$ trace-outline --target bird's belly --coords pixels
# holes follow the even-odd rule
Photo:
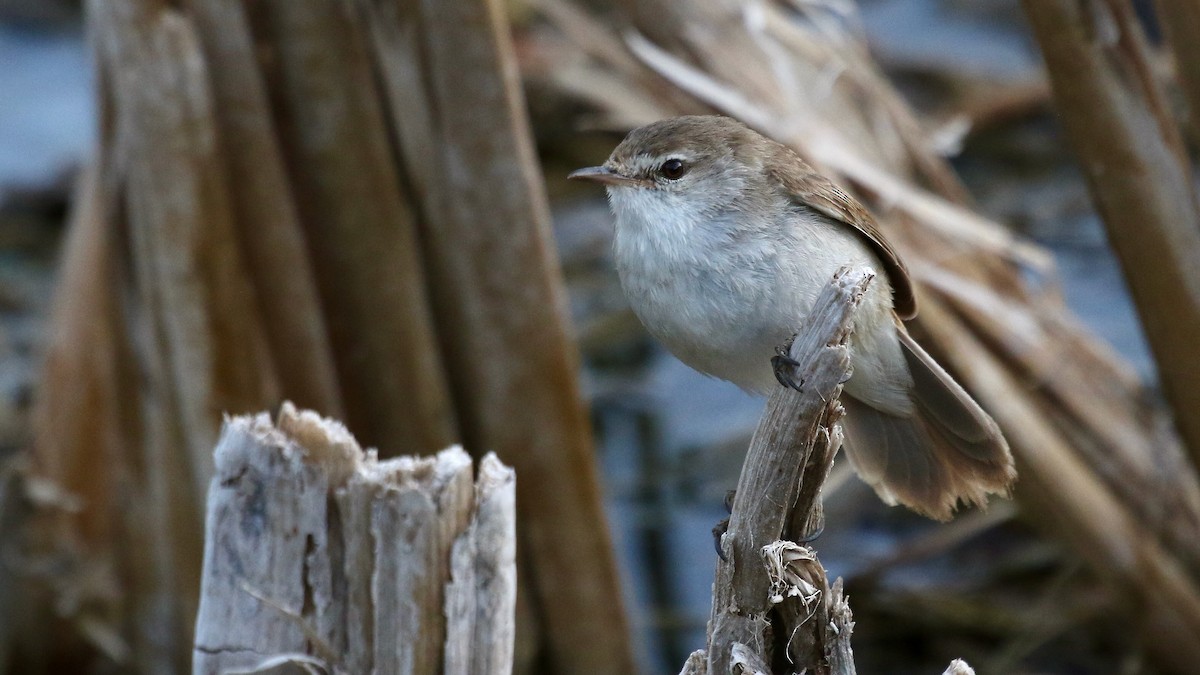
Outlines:
[[[749,391],[764,392],[775,382],[770,361],[776,347],[787,342],[810,307],[791,302],[778,306],[778,296],[757,285],[754,291],[724,284],[721,288],[712,288],[693,277],[681,280],[677,278],[631,295],[641,300],[633,303],[634,309],[647,330],[685,364],[703,373],[732,382]]]
[[[804,326],[821,286],[776,278],[770,284],[760,278],[751,283],[710,285],[702,274],[683,274],[659,278],[648,284],[646,278],[625,278],[633,308],[648,331],[682,361],[697,371],[731,382],[748,391],[766,394],[777,385],[770,360],[778,347],[783,345]],[[890,286],[882,278],[870,287],[856,317],[856,330],[850,341],[855,374],[847,384],[847,392],[882,409],[899,411],[907,405],[906,391],[910,383],[891,318]]]
[[[832,225],[821,219],[798,219],[785,229],[742,222],[706,221],[702,223],[661,222],[652,227],[637,220],[619,225],[614,246],[619,275],[631,305],[649,332],[684,363],[705,374],[728,380],[747,390],[767,394],[776,384],[771,364],[776,347],[785,344],[804,323],[818,295],[842,265],[881,267],[875,257],[849,228]],[[868,289],[855,326],[869,352],[852,359],[860,374],[854,384],[867,393],[878,388],[876,380],[889,379],[887,363],[874,363],[878,360],[903,364],[892,321],[890,284],[881,276]],[[764,236],[729,237],[729,232],[766,232]],[[877,354],[876,344],[886,347]]]

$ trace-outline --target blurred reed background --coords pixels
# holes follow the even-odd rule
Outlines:
[[[910,327],[995,416],[1013,445],[1021,475],[1014,499],[941,525],[883,505],[841,465],[826,487],[827,531],[816,544],[831,575],[843,575],[856,622],[854,646],[860,672],[932,673],[963,656],[981,673],[1189,673],[1200,660],[1200,449],[1190,375],[1199,366],[1194,245],[1200,234],[1189,160],[1196,150],[1194,12],[1186,2],[961,0],[485,1],[94,0],[86,3],[1,0],[0,13],[0,183],[0,672],[184,672],[189,663],[207,462],[221,413],[273,408],[285,397],[345,420],[360,440],[388,454],[429,454],[457,440],[474,453],[492,448],[517,469],[521,567],[518,672],[675,672],[704,639],[714,558],[711,536],[763,402],[689,371],[649,340],[625,304],[609,256],[611,222],[602,196],[564,181],[569,169],[599,163],[628,128],[673,114],[727,113],[786,143],[859,195],[874,211],[920,283],[921,314]]]

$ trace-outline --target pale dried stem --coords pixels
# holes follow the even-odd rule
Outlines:
[[[1158,375],[1194,465],[1200,467],[1200,375],[1200,359],[1195,358],[1196,345],[1200,343],[1200,233],[1200,202],[1197,198],[1191,166],[1157,80],[1150,73],[1148,48],[1128,0],[1026,0],[1023,4],[1041,46],[1061,119],[1087,180],[1092,197],[1106,225],[1109,240],[1118,255],[1158,366]]]
[[[770,397],[745,459],[728,527],[720,543],[727,556],[717,566],[707,648],[709,673],[734,673],[735,647],[750,648],[763,663],[771,664],[785,652],[797,670],[824,673],[853,672],[853,662],[829,664],[828,655],[843,652],[832,643],[850,638],[848,610],[844,632],[830,632],[832,609],[837,603],[821,567],[809,549],[782,540],[818,531],[823,525],[819,493],[842,439],[838,422],[843,412],[837,400],[851,367],[846,342],[852,330],[854,311],[875,273],[870,270],[842,270],[821,293],[803,329],[790,346],[789,355],[801,364],[795,371],[797,381],[803,381],[802,391],[779,387]]]

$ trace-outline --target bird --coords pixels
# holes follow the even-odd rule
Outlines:
[[[910,335],[902,322],[917,315],[917,296],[907,268],[865,207],[789,148],[726,116],[683,116],[658,121],[630,131],[601,166],[576,170],[568,178],[603,184],[615,219],[613,254],[619,280],[630,305],[649,333],[689,367],[760,395],[779,385],[771,360],[777,348],[797,333],[822,289],[842,266],[869,267],[877,271],[860,304],[849,343],[852,374],[844,384],[844,450],[857,474],[889,505],[900,504],[934,519],[948,520],[960,505],[986,506],[989,493],[1008,496],[1017,475],[1008,445],[996,422]]]

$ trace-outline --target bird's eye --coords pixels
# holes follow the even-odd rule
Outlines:
[[[666,161],[662,164],[659,170],[662,175],[669,180],[676,180],[682,177],[686,173],[687,168],[681,160],[672,158]]]

